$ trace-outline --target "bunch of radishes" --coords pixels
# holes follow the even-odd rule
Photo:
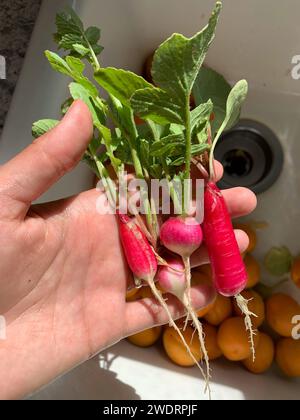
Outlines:
[[[208,382],[210,375],[204,334],[191,300],[191,280],[190,257],[204,242],[210,258],[213,274],[213,284],[217,292],[225,296],[234,296],[245,315],[246,328],[250,330],[252,346],[254,350],[251,314],[247,308],[247,301],[239,295],[247,283],[245,267],[238,247],[224,199],[215,182],[214,165],[214,148],[223,131],[234,124],[238,120],[242,104],[247,94],[247,82],[243,79],[232,88],[226,86],[226,106],[217,122],[224,118],[223,123],[211,125],[211,114],[218,111],[210,99],[191,110],[192,91],[209,47],[213,40],[222,5],[217,2],[207,25],[204,29],[191,38],[175,33],[161,45],[154,54],[150,82],[127,70],[101,66],[98,56],[103,48],[99,45],[100,29],[92,27],[85,30],[83,23],[72,10],[58,14],[56,21],[57,29],[55,40],[65,56],[46,50],[46,56],[53,68],[74,80],[69,86],[71,97],[61,106],[64,114],[74,100],[81,99],[87,104],[93,117],[94,136],[84,156],[85,161],[103,182],[109,201],[119,205],[113,179],[118,178],[123,182],[122,176],[126,164],[130,166],[136,179],[145,181],[146,185],[151,184],[151,179],[166,180],[176,215],[160,224],[160,215],[156,214],[151,193],[144,187],[140,188],[140,201],[145,211],[145,219],[130,208],[130,214],[123,214],[118,208],[117,215],[120,223],[120,235],[128,264],[138,284],[145,282],[149,285],[154,295],[168,315],[170,324],[176,329],[189,354],[201,370]],[[186,325],[191,319],[199,336],[203,356],[207,366],[206,375],[195,359],[180,330],[173,319],[157,283],[161,289],[174,295],[181,301],[187,312]],[[204,204],[204,220],[201,225],[190,210],[192,197],[185,183],[191,179],[191,165],[196,162],[205,183]],[[32,126],[34,135],[39,136],[56,125],[58,120],[40,120]],[[93,81],[87,78],[85,73],[86,61],[93,67]],[[107,95],[103,99],[94,81],[106,91]],[[178,180],[183,189],[182,197],[174,186]],[[110,176],[107,165],[114,171],[114,177]],[[143,125],[137,126],[137,116]]]
[[[215,183],[209,181],[206,185],[204,199],[204,221],[201,227],[194,217],[184,215],[170,218],[161,225],[159,238],[162,245],[173,254],[165,259],[165,264],[158,265],[156,253],[139,226],[133,219],[120,215],[120,235],[128,264],[135,278],[146,281],[151,288],[154,295],[167,312],[170,323],[176,330],[184,343],[190,355],[199,366],[191,352],[178,327],[173,320],[166,303],[160,291],[156,287],[155,282],[157,281],[163,290],[177,297],[184,305],[188,314],[198,332],[203,354],[207,365],[207,371],[206,378],[209,379],[209,367],[202,327],[192,304],[190,296],[191,278],[189,261],[191,256],[204,242],[209,254],[213,276],[213,283],[217,293],[227,297],[236,297],[238,302],[246,316],[247,326],[251,331],[250,314],[247,310],[247,303],[240,295],[247,283],[247,276],[245,266],[236,239],[228,210],[224,198]]]

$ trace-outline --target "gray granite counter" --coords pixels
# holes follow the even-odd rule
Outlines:
[[[0,136],[4,124],[5,118],[11,99],[21,68],[28,44],[41,3],[41,0],[0,0],[0,55],[4,57],[6,61],[6,80],[0,80]]]

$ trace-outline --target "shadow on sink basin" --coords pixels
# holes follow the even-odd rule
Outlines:
[[[114,371],[109,370],[109,366],[103,364],[103,359],[109,357],[107,352],[103,352],[102,354],[79,366],[68,373],[29,398],[31,400],[119,400],[139,400],[141,399],[134,388],[118,379],[117,375]]]

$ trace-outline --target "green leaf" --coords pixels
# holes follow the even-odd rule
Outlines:
[[[127,140],[121,137],[114,137],[112,140],[112,144],[115,151],[115,155],[123,164],[127,164],[132,165],[132,157],[130,147],[129,149]]]
[[[198,130],[199,132],[199,127],[203,129],[203,124],[207,122],[210,118],[213,108],[213,104],[211,100],[210,99],[205,103],[201,104],[191,111],[191,129],[192,135],[197,134]]]
[[[133,115],[131,109],[123,105],[117,98],[112,95],[110,95],[109,105],[115,121],[125,137],[129,135],[131,139],[132,138],[136,138],[136,130]]]
[[[107,153],[106,153],[111,162],[115,169],[116,168],[121,167],[122,163],[123,163],[122,160],[115,156],[114,153],[109,150],[108,149]]]
[[[96,127],[99,131],[102,137],[103,137],[104,143],[106,145],[107,149],[109,149],[111,144],[112,138],[111,132],[109,128],[98,122],[96,122],[95,125]]]
[[[129,71],[109,67],[107,68],[103,68],[96,72],[94,76],[96,81],[110,94],[117,98],[121,103],[129,107],[130,107],[130,99],[134,93],[138,90],[153,86],[141,77]]]
[[[186,159],[182,156],[175,159],[176,160],[171,161],[170,165],[175,167],[180,166],[182,166],[184,164],[185,160]]]
[[[208,129],[209,123],[205,123],[207,124],[204,124],[202,129],[203,130],[197,132],[197,142],[200,144],[207,143],[208,139]],[[200,126],[199,129],[200,130]]]
[[[149,142],[144,139],[141,139],[139,142],[140,160],[143,167],[148,168],[150,163],[150,147]]]
[[[58,46],[60,49],[71,50],[73,49],[73,45],[81,43],[81,37],[77,35],[69,34],[65,34],[67,35],[63,35],[58,41]]]
[[[280,277],[290,272],[291,267],[293,259],[291,253],[287,247],[274,247],[266,254],[264,262],[265,266],[268,272],[272,275]]]
[[[174,34],[159,47],[154,56],[153,63],[152,72],[154,83],[174,97],[184,106],[191,92],[195,80],[198,74],[209,47],[213,39],[220,12],[222,7],[221,3],[217,2],[211,16],[208,24],[202,31],[191,38],[187,38],[179,34]]]
[[[82,73],[85,67],[84,63],[82,63],[80,59],[74,57],[68,56],[64,59],[57,54],[46,50],[45,54],[49,62],[53,69],[74,79],[76,82],[81,84],[84,88],[88,90],[91,95],[95,98],[98,96],[98,90],[87,77],[85,77]]]
[[[85,69],[85,64],[79,59],[75,57],[69,56],[67,56],[66,59],[65,59],[68,65],[71,69],[73,73],[77,73],[81,76],[83,72]]]
[[[241,80],[233,87],[228,97],[226,105],[226,115],[224,120],[219,129],[215,138],[211,149],[210,160],[210,168],[212,168],[213,159],[213,155],[216,144],[224,130],[236,120],[240,114],[242,105],[246,98],[248,90],[248,84],[246,80]]]
[[[204,144],[203,142],[200,144],[193,144],[191,147],[192,152],[192,156],[196,156],[200,155],[206,151],[210,149],[210,145],[206,144]]]
[[[100,45],[93,45],[92,47],[96,56],[98,56],[104,49],[105,48]]]
[[[154,141],[158,141],[156,140],[163,138],[161,137],[165,137],[170,134],[176,134],[172,132],[171,133],[170,128],[171,124],[166,125],[162,125],[158,124],[151,120],[147,119],[146,122],[147,123],[146,126],[150,131],[150,135],[149,137]],[[181,130],[180,134],[182,134],[182,128],[181,126]]]
[[[80,84],[74,82],[69,85],[70,92],[73,99],[76,100],[80,99],[81,100],[88,106],[93,118],[93,123],[97,123],[99,119],[92,101],[88,90]]]
[[[191,147],[191,155],[193,156],[197,156],[203,153],[208,150],[209,150],[210,146],[206,144],[193,144]],[[184,156],[180,156],[171,162],[171,166],[180,166],[184,164],[185,163],[185,159]]]
[[[68,107],[71,101],[80,99],[87,105],[92,115],[94,125],[99,124],[105,124],[106,118],[105,114],[103,110],[99,105],[93,98],[89,90],[85,88],[82,84],[73,82],[69,85],[69,89],[71,94],[72,99],[67,101],[65,105]]]
[[[83,30],[83,25],[82,23],[76,14],[70,9],[68,9],[68,11],[57,14],[56,18],[57,34],[62,36],[68,33],[69,34],[78,35],[80,36]]]
[[[183,134],[183,126],[178,124],[170,124],[170,125],[169,129],[171,134]]]
[[[61,106],[61,111],[62,115],[65,115],[74,101],[73,98],[69,98],[65,100]]]
[[[226,116],[218,132],[218,136],[227,128],[225,127],[231,126],[238,118],[240,114],[242,106],[246,98],[248,91],[248,84],[246,80],[241,80],[233,87],[228,97],[226,105]]]
[[[149,119],[159,124],[164,125],[171,123],[180,124],[184,124],[184,115],[182,115],[182,109],[180,105],[164,91],[152,86],[152,87],[140,90],[139,90],[131,97],[131,105],[135,114],[145,119]]]
[[[162,168],[160,164],[154,163],[156,164],[152,164],[149,169],[149,172],[152,178],[157,179],[161,179],[162,177]]]
[[[88,78],[83,75],[83,73],[85,69],[85,64],[78,58],[71,56],[67,56],[66,61],[72,73],[71,74],[73,78],[76,82],[81,84],[89,93],[95,99],[98,95],[98,91],[97,89]]]
[[[161,157],[170,156],[172,151],[176,148],[176,145],[172,144],[163,144],[160,142],[156,142],[159,144],[156,144],[152,145],[151,150],[151,156],[154,157]],[[182,143],[180,146],[181,146],[182,149]]]
[[[247,96],[248,90],[248,84],[246,80],[240,80],[232,89],[228,97],[226,105],[226,116],[221,126],[220,131],[226,130],[226,127],[232,126],[236,122],[240,115],[242,106]]]
[[[214,109],[214,118],[211,125],[212,129],[213,137],[217,131],[220,127],[226,115],[226,107],[227,99],[230,93],[231,89],[230,84],[226,81],[224,77],[212,69],[207,67],[203,66],[200,70],[194,85],[193,89],[193,93],[195,101],[197,105],[207,101],[210,99],[212,100]],[[226,129],[230,128],[228,125]]]
[[[180,152],[184,152],[184,148],[185,144],[184,141],[184,136],[182,135],[178,135],[174,134],[176,135],[170,135],[163,138],[158,141],[154,142],[151,146],[151,150],[150,152],[152,157],[168,156],[172,155],[172,150],[177,150],[178,154],[180,154]]]
[[[60,49],[63,49],[69,53],[69,55],[74,55],[79,54],[82,58],[86,57],[97,69],[98,63],[95,57],[103,50],[102,46],[97,44],[100,38],[100,30],[95,27],[90,27],[85,32],[84,26],[81,20],[71,8],[68,8],[66,12],[61,13],[57,15],[56,20],[57,32],[54,36],[54,39]]]
[[[146,123],[144,124],[140,124],[136,125],[137,132],[139,137],[142,138],[149,139],[153,139],[153,136],[151,131],[148,125]]]
[[[74,43],[73,45],[73,49],[79,54],[83,57],[90,53],[90,50],[81,44],[78,44]]]
[[[87,89],[90,94],[93,98],[97,98],[98,96],[98,91],[97,89],[89,79],[84,76],[75,76],[74,79],[79,83],[86,89]]]
[[[100,39],[101,33],[100,29],[96,27],[89,27],[85,32],[85,36],[87,40],[88,40],[91,45],[97,44],[97,43]]]
[[[101,139],[100,139],[97,137],[93,137],[89,144],[89,150],[94,154],[98,154],[99,150],[101,147]]]
[[[50,119],[42,119],[44,120],[40,120],[34,123],[32,127],[32,134],[34,138],[38,138],[46,133],[51,130],[59,124],[59,122],[58,120]]]
[[[49,62],[51,66],[54,70],[66,75],[70,77],[72,77],[72,71],[65,60],[57,54],[53,52],[47,50],[46,52],[45,50],[45,55]]]
[[[96,164],[94,159],[87,153],[85,153],[82,159],[82,163],[83,162],[88,165],[88,166],[95,175],[99,177],[99,171]]]
[[[97,121],[98,122],[94,122],[95,127],[97,128],[103,140],[103,144],[105,145],[106,149],[106,153],[110,160],[114,168],[120,167],[122,165],[122,161],[115,156],[114,153],[115,150],[112,136],[111,131],[109,128]]]

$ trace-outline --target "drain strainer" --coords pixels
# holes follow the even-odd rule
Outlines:
[[[237,186],[242,186],[247,187],[256,193],[260,193],[267,190],[277,179],[281,172],[283,164],[283,152],[282,147],[277,137],[268,127],[261,123],[251,120],[245,119],[240,121],[237,125],[230,130],[224,133],[220,139],[215,150],[215,158],[223,164],[224,168],[224,175],[222,179],[219,183],[220,188],[225,189]]]

